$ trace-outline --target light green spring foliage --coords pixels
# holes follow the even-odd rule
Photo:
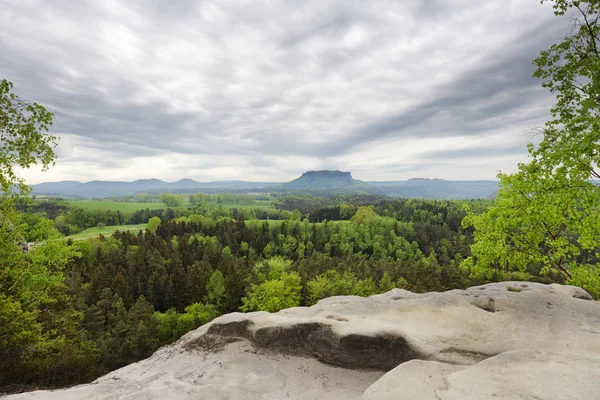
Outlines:
[[[359,208],[351,219],[354,222],[360,224],[371,218],[377,216],[377,213],[374,211],[372,206],[361,206]]]
[[[245,297],[242,299],[243,303],[241,310],[245,312],[258,310],[272,312],[276,312],[283,309],[298,306],[301,300],[301,292],[302,288],[300,276],[295,272],[288,272],[292,262],[281,257],[274,257],[256,265],[253,272],[259,283],[257,284],[252,284]]]
[[[183,197],[181,195],[166,193],[162,193],[160,197],[161,202],[165,204],[166,206],[171,207],[177,207],[181,205],[183,201]]]
[[[147,227],[148,231],[155,233],[159,226],[161,222],[161,219],[158,217],[156,216],[149,219]]]
[[[52,222],[42,217],[29,218],[16,212],[12,198],[0,197],[0,372],[0,386],[10,382],[42,382],[47,385],[55,385],[70,379],[79,380],[89,379],[100,372],[95,362],[98,352],[94,345],[79,328],[83,315],[75,310],[64,283],[63,270],[70,261],[80,254],[63,239]],[[26,168],[39,163],[44,170],[54,163],[57,138],[47,133],[54,116],[41,105],[20,100],[12,91],[13,84],[5,80],[0,80],[0,194],[5,195],[10,193],[23,194],[28,192],[28,188],[15,171],[16,167]],[[24,251],[24,243],[28,240],[36,242],[34,247]]]
[[[330,270],[325,273],[317,276],[307,282],[307,286],[308,296],[307,301],[308,305],[314,305],[320,300],[332,296],[353,295],[367,297],[379,293],[383,293],[396,288],[407,288],[408,284],[402,277],[395,283],[388,273],[384,273],[377,286],[372,278],[358,279],[353,272],[347,271],[342,274],[336,271]]]
[[[582,1],[554,0],[556,16],[573,15],[572,28],[562,42],[553,45],[534,61],[538,69],[534,75],[543,80],[543,85],[556,95],[556,103],[552,109],[552,119],[546,123],[543,139],[537,147],[529,145],[530,162],[519,165],[517,174],[499,174],[501,187],[494,205],[489,211],[481,215],[470,214],[462,224],[475,227],[475,242],[472,248],[473,257],[466,260],[462,265],[471,270],[472,275],[490,275],[495,270],[518,270],[523,272],[532,267],[541,267],[543,272],[559,274],[566,282],[583,287],[596,296],[600,296],[600,265],[598,261],[600,249],[600,188],[590,180],[600,178],[598,167],[600,163],[600,27],[598,20],[600,0]]]
[[[22,223],[21,217],[14,209],[11,199],[3,199],[0,204],[0,369],[9,380],[17,376],[25,381],[41,374],[48,383],[59,382],[64,376],[65,370],[72,369],[73,376],[90,377],[98,373],[95,363],[96,351],[92,343],[78,328],[83,315],[73,309],[71,299],[66,294],[63,273],[65,266],[79,253],[61,237],[50,221],[42,218],[33,226]],[[26,235],[40,241],[27,252],[23,252],[22,244]]]
[[[62,284],[63,278],[62,272],[68,262],[80,254],[66,243],[51,221],[41,218],[37,224],[31,227],[21,226],[20,215],[15,212],[12,203],[8,198],[0,202],[0,264],[2,268],[0,275],[0,293],[13,297],[29,307],[34,307],[41,302],[48,301],[49,292],[53,287]],[[29,236],[33,235],[39,242],[29,251],[24,253],[20,243],[24,243],[25,227],[30,230]]]
[[[392,279],[389,273],[385,272],[382,277],[379,283],[379,292],[384,293],[389,291],[395,288],[402,289],[409,289],[409,285],[410,286],[405,278],[401,277],[395,282]]]
[[[280,278],[282,274],[286,272],[290,268],[292,264],[291,260],[287,260],[280,256],[275,256],[256,264],[253,269],[254,279],[259,283],[269,280],[275,280]]]
[[[213,304],[193,303],[185,308],[185,313],[177,313],[175,309],[170,309],[163,313],[156,311],[153,313],[152,318],[157,327],[157,338],[162,343],[168,343],[180,337],[184,334],[198,327],[211,321],[219,315],[217,308]]]
[[[13,84],[3,78],[0,82],[0,188],[2,192],[8,193],[16,186],[20,192],[24,193],[28,190],[23,179],[18,176],[14,169],[15,167],[28,168],[34,164],[41,164],[43,171],[53,164],[56,156],[53,150],[57,144],[57,138],[47,133],[53,122],[53,114],[41,105],[20,100],[16,94],[12,92]]]

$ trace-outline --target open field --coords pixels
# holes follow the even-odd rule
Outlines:
[[[75,200],[73,201],[68,201],[69,204],[75,206],[93,210],[106,209],[104,210],[127,212],[133,212],[147,208],[151,210],[167,208],[163,203],[145,203],[123,202],[117,202],[97,200]]]
[[[138,210],[147,209],[153,210],[158,209],[164,209],[169,208],[162,203],[119,202],[96,200],[72,200],[67,202],[71,205],[92,210],[106,209],[104,210],[127,212],[134,212]],[[269,201],[258,200],[253,204],[246,204],[222,203],[224,204],[209,203],[212,204],[219,205],[224,208],[244,208],[267,207],[272,203]],[[179,207],[191,207],[196,206],[185,202]]]
[[[105,236],[111,236],[116,230],[123,231],[144,230],[147,226],[147,224],[137,224],[135,225],[125,225],[109,226],[102,228],[95,227],[87,229],[77,234],[66,237],[75,240],[82,240],[91,238],[96,237],[101,234]]]

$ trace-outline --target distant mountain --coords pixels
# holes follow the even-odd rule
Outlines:
[[[489,198],[494,196],[498,188],[498,181],[479,180],[471,181],[450,181],[439,179],[435,179],[413,178],[405,181],[380,181],[366,182],[369,186],[374,187],[379,189],[388,196],[413,198],[436,199],[468,199]]]
[[[247,191],[255,189],[261,190],[280,183],[260,182],[228,181],[206,182],[199,182],[189,179],[184,179],[171,183],[156,179],[145,179],[131,182],[109,181],[91,181],[85,183],[74,181],[51,182],[31,185],[32,194],[77,198],[102,198],[126,196],[141,192],[154,193],[170,192],[175,193],[192,193],[202,191]]]
[[[50,182],[42,183],[34,185],[30,185],[33,191],[33,194],[57,194],[61,193],[70,192],[74,190],[81,185],[81,182],[75,181],[63,181],[59,182]]]
[[[438,179],[415,178],[403,181],[376,181],[364,182],[353,178],[350,172],[344,172],[336,170],[307,171],[299,177],[287,183],[232,181],[198,182],[191,179],[184,179],[171,183],[156,179],[147,179],[130,182],[108,181],[93,181],[84,183],[75,181],[51,182],[31,185],[33,194],[78,198],[101,198],[126,196],[142,192],[153,193],[171,192],[176,193],[193,193],[202,191],[210,193],[225,192],[275,192],[284,193],[309,192],[316,195],[322,195],[348,193],[370,193],[395,197],[434,199],[462,199],[493,198],[498,188],[498,181],[449,181]]]
[[[282,184],[280,187],[287,189],[305,189],[309,190],[347,188],[357,186],[357,185],[364,186],[363,182],[353,179],[351,173],[347,172],[327,170],[322,170],[320,171],[309,171],[304,173],[299,177],[287,183]]]
[[[325,170],[323,171],[313,171],[305,172],[302,176],[287,183],[271,188],[275,190],[305,190],[310,191],[333,190],[339,193],[371,193],[396,197],[434,199],[466,199],[487,198],[494,195],[497,190],[498,181],[449,181],[438,179],[415,178],[404,181],[375,181],[365,182],[353,179],[350,172]]]

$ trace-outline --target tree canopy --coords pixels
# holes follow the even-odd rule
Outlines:
[[[57,138],[47,133],[53,119],[52,113],[39,104],[22,101],[12,92],[13,84],[3,79],[0,83],[0,189],[4,195],[0,199],[0,319],[0,387],[11,382],[36,382],[50,386],[65,382],[89,379],[102,371],[96,363],[98,352],[94,344],[81,329],[82,314],[75,309],[64,282],[64,269],[79,253],[67,243],[51,221],[43,217],[29,218],[15,210],[14,199],[6,195],[14,191],[24,193],[28,190],[22,178],[17,175],[15,167],[27,168],[33,164],[41,164],[44,169],[49,167],[55,159],[54,149]],[[27,239],[37,242],[33,249],[23,245]]]
[[[169,207],[177,207],[181,205],[183,201],[183,199],[181,195],[174,194],[168,193],[163,193],[160,195],[160,199],[162,203]]]
[[[475,243],[472,247],[473,256],[463,264],[474,274],[492,274],[494,270],[515,270],[526,271],[537,268],[548,274],[558,274],[564,281],[581,286],[596,295],[600,295],[599,257],[600,247],[600,189],[594,179],[600,178],[600,53],[599,0],[583,1],[553,0],[556,16],[573,15],[570,33],[559,43],[554,44],[534,61],[537,69],[534,75],[542,80],[542,85],[556,95],[556,102],[551,111],[552,118],[545,125],[541,142],[538,146],[529,145],[529,162],[519,164],[517,174],[499,174],[500,187],[495,204],[489,211],[481,215],[470,214],[464,221],[465,226],[475,226]]]
[[[16,166],[27,168],[34,164],[41,164],[44,170],[54,163],[56,157],[54,150],[57,144],[57,137],[50,135],[48,131],[53,122],[53,114],[40,104],[28,102],[20,99],[13,91],[13,84],[3,78],[0,82],[0,188],[5,194],[17,187],[20,192],[24,192],[28,189],[23,180],[15,171]]]

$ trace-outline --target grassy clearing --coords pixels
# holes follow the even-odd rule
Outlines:
[[[122,232],[125,231],[137,231],[145,229],[147,226],[147,224],[138,224],[134,225],[125,225],[109,226],[102,228],[95,227],[87,229],[77,234],[66,237],[75,240],[83,240],[96,237],[101,234],[105,236],[111,236],[114,232],[118,230]]]
[[[139,210],[148,209],[152,210],[169,208],[162,203],[117,202],[98,200],[72,200],[67,202],[71,205],[93,210],[98,210],[102,209],[111,211],[132,212]],[[224,208],[246,208],[267,207],[270,205],[270,201],[264,201],[260,200],[253,204],[235,203],[225,203],[221,204],[213,203],[208,204],[219,205]],[[185,202],[179,207],[194,207],[195,205]]]
[[[116,202],[96,200],[78,200],[67,202],[71,205],[92,210],[97,210],[101,209],[113,211],[129,212],[133,212],[147,208],[151,210],[168,208],[162,203],[145,203],[123,202]]]

